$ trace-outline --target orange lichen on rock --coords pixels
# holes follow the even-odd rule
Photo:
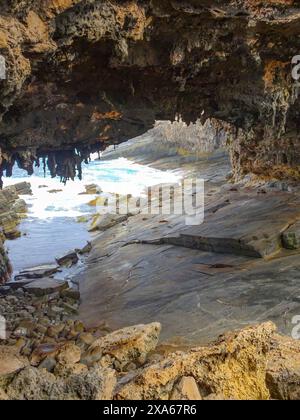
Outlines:
[[[112,111],[104,113],[101,113],[97,111],[94,111],[91,117],[91,121],[94,122],[96,121],[108,119],[113,120],[117,120],[121,118],[122,116],[122,114],[120,112],[116,111]]]
[[[136,41],[138,40],[142,40],[144,36],[144,32],[145,28],[149,23],[146,17],[144,8],[139,6],[135,1],[129,1],[122,5],[114,5],[116,13],[116,20],[123,29],[126,23],[129,18],[133,23],[131,29],[125,28],[128,32],[127,37],[128,37]]]
[[[291,64],[288,62],[284,62],[273,60],[271,60],[266,62],[264,69],[264,75],[263,79],[265,84],[265,88],[268,89],[272,90],[277,81],[281,81],[285,79],[286,77],[288,66]]]

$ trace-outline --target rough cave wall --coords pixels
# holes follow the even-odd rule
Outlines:
[[[201,117],[202,121],[212,117],[233,125],[230,143],[234,174],[237,179],[250,172],[260,176],[299,179],[300,150],[298,137],[299,127],[299,103],[291,75],[291,58],[300,53],[300,2],[295,0],[225,0],[131,0],[0,0],[0,54],[5,57],[8,77],[0,82],[0,123],[1,171],[10,174],[12,165],[15,161],[30,172],[37,157],[44,157],[53,175],[60,175],[63,179],[75,176],[76,169],[80,171],[80,160],[88,158],[90,152],[103,149],[109,144],[118,143],[138,135],[153,127],[155,120],[173,120],[179,115],[188,123]]]

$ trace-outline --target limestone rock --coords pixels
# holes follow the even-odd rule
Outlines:
[[[7,400],[8,400],[8,397],[6,393],[1,389],[0,390],[0,401]]]
[[[57,361],[62,364],[65,365],[75,364],[79,362],[81,358],[81,350],[79,347],[72,343],[67,343],[60,349],[56,357]]]
[[[63,393],[63,384],[58,382],[53,374],[44,369],[39,369],[32,367],[28,367],[17,374],[7,389],[7,394],[11,400],[41,400],[58,399]]]
[[[246,329],[223,337],[211,347],[197,348],[186,353],[178,352],[170,356],[162,362],[152,365],[136,372],[135,376],[119,384],[116,394],[116,399],[134,399],[139,400],[144,399],[157,400],[170,399],[175,385],[182,377],[193,377],[198,385],[200,393],[203,398],[211,394],[222,394],[227,399],[234,399],[263,400],[269,398],[269,392],[266,386],[266,358],[273,334],[276,329],[275,325],[271,323],[266,323],[259,326]]]
[[[28,361],[24,358],[19,355],[18,353],[18,349],[14,347],[4,346],[0,346],[0,378],[4,376],[7,376],[13,374],[22,369],[28,365]]]
[[[172,395],[170,399],[173,400],[202,400],[201,394],[200,394],[198,386],[194,378],[192,377],[183,377],[179,382],[179,383],[175,385]]]
[[[280,400],[300,400],[300,342],[283,336],[276,335],[272,341],[272,345],[270,353],[268,354],[267,377],[267,384],[272,398]]]
[[[87,365],[91,365],[99,361],[104,366],[113,366],[121,369],[132,362],[135,363],[141,364],[145,363],[148,354],[156,348],[161,330],[161,326],[158,322],[146,325],[139,325],[122,329],[114,332],[98,339],[90,346],[87,352],[83,356],[83,360]]]
[[[27,182],[21,182],[13,185],[18,195],[32,195],[31,184]]]

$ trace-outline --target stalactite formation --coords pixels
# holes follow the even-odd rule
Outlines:
[[[83,158],[82,151],[92,147],[96,150],[128,140],[145,132],[154,126],[156,120],[175,120],[179,115],[186,123],[212,118],[235,126],[238,136],[230,144],[234,175],[237,180],[250,172],[262,177],[299,179],[300,148],[299,143],[300,100],[292,75],[292,58],[300,53],[300,6],[298,1],[267,0],[263,2],[254,0],[189,0],[185,1],[129,0],[48,0],[40,1],[0,0],[0,54],[5,60],[7,77],[0,81],[0,146],[2,153],[1,173],[10,174],[14,162],[31,173],[38,158],[46,158],[52,175],[57,175],[64,181],[81,175],[80,162]]]

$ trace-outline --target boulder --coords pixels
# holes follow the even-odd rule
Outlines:
[[[56,359],[59,363],[64,365],[75,364],[79,362],[81,358],[81,349],[77,346],[74,344],[70,342],[70,343],[65,344],[59,351],[56,357]]]
[[[52,194],[56,194],[64,191],[61,189],[51,189],[53,190],[48,190],[48,193]]]
[[[268,354],[267,375],[267,385],[272,398],[278,400],[300,400],[300,343],[298,340],[294,340],[287,337],[276,335],[272,341],[272,345],[270,353]]]
[[[2,227],[5,237],[12,240],[17,238],[21,236],[21,234],[17,228],[18,224],[19,224],[19,220],[16,214],[12,211],[7,211],[9,212],[1,213],[0,216],[0,226]]]
[[[276,329],[275,325],[271,323],[266,323],[258,326],[247,328],[241,331],[223,336],[211,347],[202,347],[193,349],[188,352],[179,352],[172,354],[161,362],[143,368],[130,378],[120,381],[115,397],[124,400],[164,400],[172,397],[177,383],[184,377],[193,377],[197,383],[201,397],[205,398],[212,394],[224,395],[224,399],[247,400],[267,400],[270,396],[266,384],[266,375],[267,353],[270,347],[272,338]]]
[[[14,184],[13,187],[15,188],[18,195],[32,195],[31,184],[27,182],[19,182],[21,183]]]
[[[92,344],[82,358],[82,362],[90,366],[98,362],[105,367],[113,367],[119,370],[121,370],[131,363],[141,364],[145,363],[148,354],[156,348],[161,330],[161,326],[158,322],[146,325],[139,325],[122,329],[114,332],[98,339]]]
[[[114,389],[117,383],[115,370],[110,369],[95,368],[78,375],[71,375],[67,380],[65,388],[67,397],[64,399],[75,400],[113,400],[113,395]]]
[[[52,278],[41,278],[43,279],[36,280],[31,282],[23,287],[24,290],[36,296],[42,296],[49,295],[56,292],[61,292],[69,287],[68,282],[64,281],[57,280]]]
[[[63,393],[64,390],[62,381],[57,381],[55,376],[47,371],[46,369],[39,369],[32,367],[27,367],[15,376],[13,380],[6,390],[10,400],[44,400],[59,399]]]
[[[71,251],[66,254],[56,259],[57,263],[59,266],[63,266],[68,268],[78,263],[79,259],[77,254],[75,251]]]
[[[77,374],[72,374],[66,378],[61,378],[57,377],[45,369],[40,369],[32,367],[27,367],[16,376],[7,388],[7,394],[10,400],[108,400],[112,399],[113,393],[116,383],[116,376],[114,371],[110,369],[103,369],[97,368],[87,371],[83,371]]]
[[[30,279],[37,279],[50,276],[58,272],[59,270],[59,266],[54,264],[47,264],[49,265],[45,265],[29,268],[24,270],[19,273],[19,275],[15,276],[15,280]]]
[[[0,378],[4,376],[7,376],[15,373],[24,368],[28,365],[28,361],[24,358],[19,355],[19,352],[17,347],[5,346],[0,346]]]
[[[27,205],[25,201],[21,199],[19,199],[13,204],[12,209],[12,211],[16,213],[19,217],[23,217],[27,212],[28,208],[27,209]]]
[[[298,221],[283,232],[282,236],[282,240],[284,248],[291,250],[299,249],[300,247],[300,221]]]

